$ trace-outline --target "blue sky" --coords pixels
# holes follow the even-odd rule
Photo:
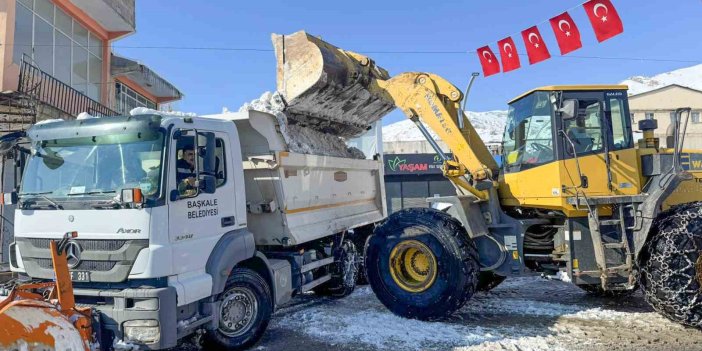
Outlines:
[[[525,51],[519,32],[583,2],[579,0],[414,1],[374,1],[206,0],[137,0],[137,33],[114,43],[116,52],[140,60],[180,88],[186,95],[176,106],[179,110],[203,114],[220,112],[223,106],[233,109],[267,91],[275,89],[275,61],[273,51],[254,52],[203,50],[152,49],[138,47],[213,47],[271,49],[270,33],[288,34],[303,29],[339,47],[362,53],[385,51],[472,51],[486,44],[497,50],[496,41],[512,34],[522,55]],[[469,109],[476,111],[505,109],[508,100],[533,87],[557,84],[616,83],[633,75],[650,75],[702,63],[702,26],[697,19],[702,17],[702,0],[612,0],[624,22],[625,33],[603,43],[597,43],[584,10],[580,7],[570,11],[582,34],[583,48],[571,54],[579,56],[643,58],[639,60],[610,60],[561,56],[548,22],[539,26],[552,55],[552,59],[532,66],[522,57],[522,69],[477,80],[470,97]],[[439,74],[464,90],[471,72],[481,70],[476,54],[415,54],[375,53],[368,55],[393,75],[406,71],[424,71]],[[384,125],[404,118],[398,110],[384,119]],[[650,60],[645,59],[695,61],[690,63]]]

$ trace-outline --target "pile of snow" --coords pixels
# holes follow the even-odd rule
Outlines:
[[[128,113],[132,116],[153,114],[162,116],[167,117],[196,117],[198,114],[188,112],[174,111],[164,111],[151,109],[144,107],[137,107],[133,109]]]
[[[507,117],[507,111],[490,111],[486,112],[468,112],[468,117],[471,123],[484,142],[501,141],[504,130]],[[411,120],[408,119],[382,127],[383,142],[412,141],[424,141],[425,138],[415,124]],[[439,140],[438,136],[424,124],[435,139]]]
[[[334,135],[326,134],[310,128],[289,124],[288,119],[284,112],[285,106],[282,96],[278,93],[272,93],[267,91],[258,98],[241,106],[239,110],[241,112],[252,110],[264,112],[275,115],[278,121],[281,133],[290,150],[297,153],[310,154],[363,159],[365,157],[361,151],[355,148],[349,148],[344,140]]]
[[[634,76],[620,83],[629,86],[629,94],[634,95],[639,94],[664,87],[672,84],[676,84],[698,90],[702,90],[702,64],[701,64],[656,75],[652,77],[642,76]]]

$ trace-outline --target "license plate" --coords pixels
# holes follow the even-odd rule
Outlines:
[[[90,272],[86,271],[70,271],[70,276],[72,281],[81,282],[90,282]]]

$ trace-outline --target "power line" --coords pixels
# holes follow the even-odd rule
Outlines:
[[[210,47],[202,46],[143,46],[121,45],[115,45],[110,48],[117,49],[133,49],[156,50],[172,50],[195,51],[215,51],[238,52],[271,53],[275,51],[272,49],[237,47],[220,47],[214,46]],[[562,56],[554,56],[553,58],[596,60],[630,61],[651,62],[669,62],[676,63],[697,64],[702,63],[702,59],[676,59],[645,57],[626,57],[604,56],[573,55],[570,54]],[[406,55],[456,55],[477,54],[477,50],[437,50],[435,51],[429,50],[354,50],[357,52],[370,55],[375,54]],[[34,45],[34,47],[53,46],[58,47],[71,45]],[[520,56],[527,57],[527,54],[518,54]]]

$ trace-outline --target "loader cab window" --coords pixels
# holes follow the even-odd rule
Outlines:
[[[579,156],[587,154],[597,153],[603,151],[604,141],[602,130],[601,103],[599,99],[595,98],[593,99],[578,99],[579,103],[579,109],[575,118],[563,121],[563,129],[574,146],[568,144],[565,148],[568,157],[572,157],[576,154]]]
[[[607,107],[611,114],[611,126],[613,150],[619,150],[631,148],[633,147],[633,133],[631,125],[631,119],[625,117],[629,116],[629,113],[626,96],[626,92],[612,92],[607,94]]]
[[[515,172],[531,168],[551,162],[555,160],[555,156],[553,143],[552,112],[553,108],[548,92],[535,92],[510,104],[503,142],[503,162],[506,173]]]

